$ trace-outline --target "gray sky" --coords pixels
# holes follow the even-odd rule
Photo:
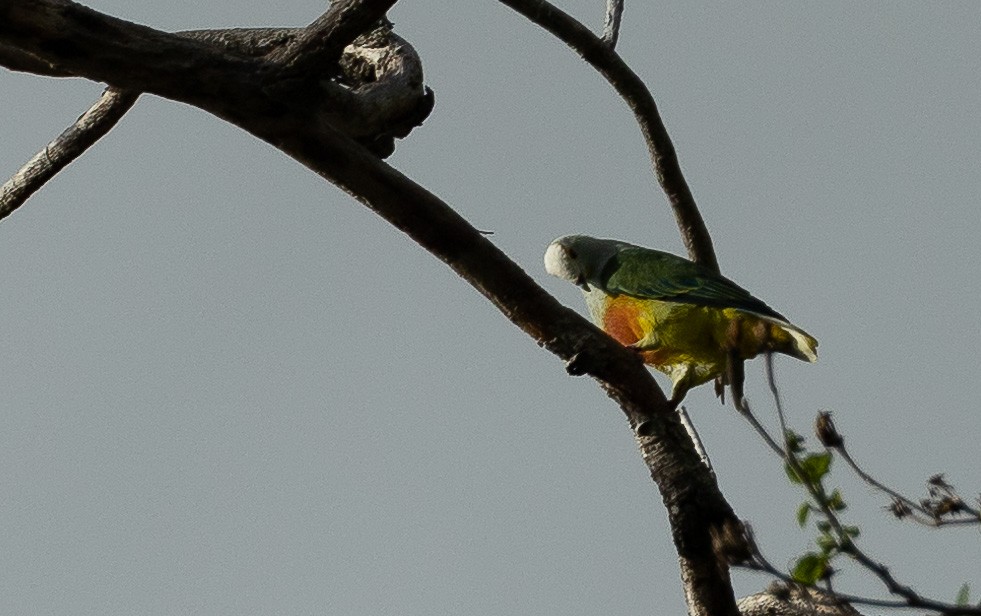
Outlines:
[[[2,503],[0,507],[0,609],[3,613],[144,614],[682,614],[684,603],[664,511],[620,412],[591,381],[574,378],[442,264],[353,200],[260,141],[194,108],[146,96],[112,133],[0,226],[0,345]],[[780,357],[776,371],[793,426],[806,434],[817,409],[832,410],[851,447],[880,479],[918,496],[925,478],[942,470],[967,496],[979,491],[974,465],[981,420],[977,411],[981,237],[981,4],[670,3],[628,2],[619,51],[651,87],[714,239],[724,272],[821,340],[816,366]],[[496,2],[405,1],[390,16],[420,52],[438,105],[426,123],[401,144],[390,162],[456,208],[565,303],[585,312],[577,289],[542,272],[541,253],[552,238],[574,232],[613,237],[681,253],[682,245],[630,113],[603,80],[558,42]],[[745,423],[704,387],[686,400],[732,505],[749,522],[773,563],[788,564],[813,538],[792,520],[801,496]],[[880,508],[887,503],[839,469],[833,479],[852,506],[845,520],[863,527],[863,547],[920,591],[949,600],[977,568],[977,529],[930,531],[892,520]],[[101,85],[15,74],[0,72],[0,169],[10,174],[97,98]],[[91,7],[162,29],[307,24],[323,10],[322,1],[195,3],[100,0]],[[761,415],[772,418],[759,361],[748,366],[747,394]],[[601,0],[558,3],[597,29],[603,24]],[[882,596],[879,583],[846,567],[838,588]],[[738,594],[760,591],[767,578],[736,571]]]

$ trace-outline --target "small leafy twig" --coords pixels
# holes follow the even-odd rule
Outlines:
[[[752,551],[752,559],[737,565],[744,569],[765,573],[772,576],[789,585],[802,585],[810,587],[814,585],[807,585],[802,583],[775,566],[765,557],[752,536],[750,534],[750,544]],[[897,609],[910,608],[911,606],[904,600],[872,598],[833,591],[833,594],[841,600],[850,604],[856,604]]]
[[[790,576],[777,571],[761,554],[750,536],[750,546],[755,555],[744,567],[768,572],[782,578],[812,586],[822,579],[829,583],[834,572],[829,563],[838,554],[847,555],[878,578],[889,592],[902,599],[890,601],[837,594],[849,602],[883,607],[929,609],[948,615],[981,615],[981,606],[968,606],[963,598],[964,592],[962,588],[955,603],[947,603],[926,598],[897,580],[886,566],[867,555],[857,544],[859,528],[843,524],[838,516],[847,506],[837,488],[829,494],[824,485],[824,478],[829,474],[834,450],[840,450],[844,440],[834,427],[829,415],[819,415],[816,433],[827,450],[820,452],[806,452],[803,437],[788,429],[779,394],[773,374],[772,359],[768,354],[766,358],[766,370],[785,444],[782,454],[788,478],[806,489],[811,500],[798,507],[797,518],[800,525],[805,526],[811,513],[818,513],[822,518],[815,523],[820,533],[817,539],[818,552],[810,552],[799,558]],[[955,493],[940,475],[931,479],[931,497],[943,499]]]

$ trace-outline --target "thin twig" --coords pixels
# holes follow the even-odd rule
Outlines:
[[[773,353],[767,352],[765,355],[765,371],[769,388],[773,397],[778,418],[780,424],[781,432],[786,440],[788,433],[785,417],[779,392],[775,382],[773,367]],[[785,458],[791,457],[789,451],[785,451]]]
[[[108,88],[96,103],[56,138],[33,157],[0,188],[0,219],[7,217],[48,181],[107,133],[125,114],[139,97],[138,93]]]
[[[740,412],[774,453],[782,459],[787,459],[784,450],[776,441],[753,413],[748,403],[744,402],[741,407],[737,407]]]
[[[612,50],[616,45],[618,40],[624,6],[624,0],[607,0],[606,9],[606,14],[604,26],[603,40]]]
[[[928,508],[881,483],[862,469],[853,459],[846,447],[843,444],[835,448],[853,471],[865,482],[906,506],[909,510],[908,517],[921,524],[933,527],[961,525],[977,525],[981,520],[981,513],[976,509],[962,503],[962,511],[971,516],[970,518],[947,519],[939,518]]]
[[[655,175],[670,203],[690,258],[716,272],[720,271],[709,233],[680,167],[675,150],[650,91],[644,83],[606,42],[576,20],[545,0],[499,0],[504,4],[523,15],[561,40],[604,76],[633,111],[647,145]]]
[[[690,437],[697,453],[710,472],[715,476],[715,473],[706,449],[685,407],[680,405],[676,411],[682,424]]]

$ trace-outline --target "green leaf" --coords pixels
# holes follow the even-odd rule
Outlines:
[[[786,474],[790,482],[797,485],[804,484],[800,477],[797,473],[789,463],[784,463],[784,469]]]
[[[851,538],[859,537],[860,533],[860,529],[856,526],[843,526],[842,529],[847,536]]]
[[[809,552],[798,559],[791,573],[791,575],[795,581],[805,584],[812,585],[822,578],[827,569],[828,561],[826,556],[812,552]]]
[[[808,502],[803,502],[798,508],[796,516],[798,524],[802,528],[806,525],[809,515],[812,509]]]
[[[841,493],[839,489],[835,489],[832,493],[828,499],[827,504],[830,509],[834,511],[841,511],[847,508],[846,504],[843,500]]]
[[[831,528],[831,523],[826,520],[821,520],[816,523],[817,529],[823,533],[828,533]]]
[[[969,601],[970,587],[968,583],[964,583],[959,590],[956,596],[955,601],[955,605],[959,607],[966,607],[969,605]]]
[[[797,433],[791,430],[787,430],[785,434],[785,441],[788,451],[795,454],[801,452],[803,448],[804,437]]]
[[[839,545],[837,539],[833,536],[829,534],[822,534],[816,538],[816,543],[821,550],[822,554],[827,556],[838,549]]]
[[[827,474],[830,468],[832,457],[831,452],[824,452],[820,453],[812,453],[803,458],[799,463],[803,476],[812,483],[820,483],[821,479]]]

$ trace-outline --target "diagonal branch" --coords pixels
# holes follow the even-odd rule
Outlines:
[[[690,258],[717,272],[719,268],[710,236],[681,170],[673,144],[662,121],[654,99],[644,83],[619,56],[610,45],[573,18],[544,0],[499,0],[563,41],[588,63],[601,73],[627,103],[636,117],[647,145],[655,174],[672,207]]]
[[[618,40],[624,6],[624,0],[607,0],[606,16],[604,26],[603,40],[611,49],[615,47]]]
[[[24,203],[29,197],[109,131],[135,103],[139,94],[109,88],[102,95],[99,100],[76,121],[30,160],[0,188],[0,219],[5,218]]]
[[[505,316],[542,346],[597,380],[606,393],[620,405],[634,429],[643,423],[646,436],[637,436],[640,449],[665,502],[681,564],[691,613],[696,616],[736,616],[736,608],[724,560],[739,549],[741,526],[708,469],[703,465],[679,419],[638,357],[573,311],[561,305],[486,238],[439,199],[385,163],[373,157],[338,133],[326,139],[315,139],[302,133],[270,135],[252,132],[280,148],[366,205],[444,262],[492,302]]]

